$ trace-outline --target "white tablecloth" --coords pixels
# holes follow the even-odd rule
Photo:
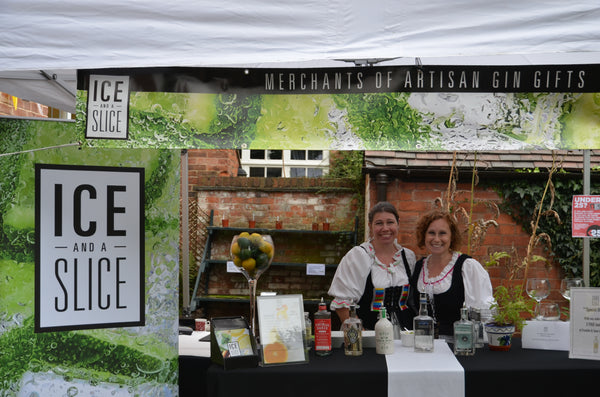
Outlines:
[[[203,338],[209,334],[209,332],[201,331],[195,331],[190,335],[179,335],[179,344],[178,348],[180,356],[195,356],[210,357],[210,341],[199,341],[199,339]]]
[[[435,339],[434,353],[415,353],[412,347],[402,347],[400,340],[395,340],[395,354],[386,356],[388,371],[388,396],[433,397],[464,397],[465,389],[464,370],[445,341]]]

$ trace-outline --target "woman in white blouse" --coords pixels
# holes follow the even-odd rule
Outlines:
[[[488,309],[493,300],[491,280],[488,273],[478,261],[458,251],[462,239],[455,220],[449,213],[435,210],[421,217],[416,230],[418,247],[427,249],[430,254],[417,262],[411,285],[416,285],[418,291],[427,293],[430,302],[429,313],[436,320],[436,330],[441,335],[453,335],[453,323],[460,318],[460,308],[465,304],[468,308]]]
[[[378,313],[383,306],[395,322],[412,329],[412,319],[415,314],[413,308],[408,308],[409,281],[415,266],[416,258],[414,252],[401,246],[397,241],[399,226],[399,218],[396,208],[388,202],[380,202],[371,209],[368,215],[369,228],[371,235],[370,239],[358,246],[352,248],[342,259],[338,266],[331,285],[328,294],[334,297],[330,306],[331,310],[335,310],[342,324],[349,314],[349,304],[358,304],[357,313],[366,329],[373,329],[378,317]]]

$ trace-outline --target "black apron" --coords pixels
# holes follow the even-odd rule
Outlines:
[[[415,315],[415,311],[411,304],[407,307],[401,308],[400,301],[403,290],[403,286],[397,286],[385,288],[383,305],[386,309],[388,319],[395,315],[401,326],[412,330],[412,321]],[[374,288],[370,270],[365,283],[364,291],[358,303],[357,315],[362,320],[364,329],[374,330],[375,324],[378,320],[379,311],[372,310],[372,306],[374,298]],[[410,281],[411,275],[404,249],[401,252],[405,270]],[[406,302],[413,302],[410,298]],[[412,285],[407,288],[412,288]]]
[[[463,306],[465,301],[464,286],[462,275],[462,269],[464,261],[471,257],[465,254],[461,254],[457,260],[452,271],[452,280],[450,288],[446,292],[439,294],[434,294],[433,308],[429,302],[428,307],[428,314],[434,318],[436,326],[436,337],[439,335],[454,335],[453,326],[454,322],[460,319],[460,310]],[[417,290],[417,283],[422,270],[424,259],[422,258],[416,263],[411,284],[415,291]],[[419,305],[419,294],[414,294],[414,304]]]

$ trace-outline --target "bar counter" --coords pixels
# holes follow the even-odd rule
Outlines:
[[[180,349],[180,393],[181,397],[194,396],[226,397],[238,395],[259,395],[263,397],[297,396],[328,397],[339,395],[361,395],[394,396],[394,390],[388,390],[388,384],[393,384],[388,376],[406,376],[406,382],[414,382],[414,375],[398,373],[389,374],[385,356],[376,354],[374,348],[366,348],[363,355],[358,357],[346,357],[342,348],[334,348],[332,356],[318,357],[311,351],[308,363],[227,370],[211,362],[209,357],[194,353],[187,355]],[[464,393],[466,397],[485,396],[542,396],[570,395],[585,390],[594,390],[600,373],[600,361],[576,359],[569,359],[567,351],[523,349],[519,338],[514,338],[512,348],[507,352],[490,351],[488,347],[478,349],[474,356],[456,358],[464,370]],[[439,381],[435,373],[417,374],[431,382]],[[397,348],[395,354],[403,354]]]

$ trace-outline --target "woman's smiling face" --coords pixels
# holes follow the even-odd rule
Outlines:
[[[425,246],[430,253],[435,254],[442,254],[450,251],[451,237],[451,231],[448,222],[444,219],[437,219],[430,223],[429,227],[427,229],[425,237]]]
[[[373,238],[378,241],[382,243],[389,243],[393,242],[397,238],[399,226],[394,214],[387,212],[379,212],[374,214],[372,223],[371,228],[373,234]]]

